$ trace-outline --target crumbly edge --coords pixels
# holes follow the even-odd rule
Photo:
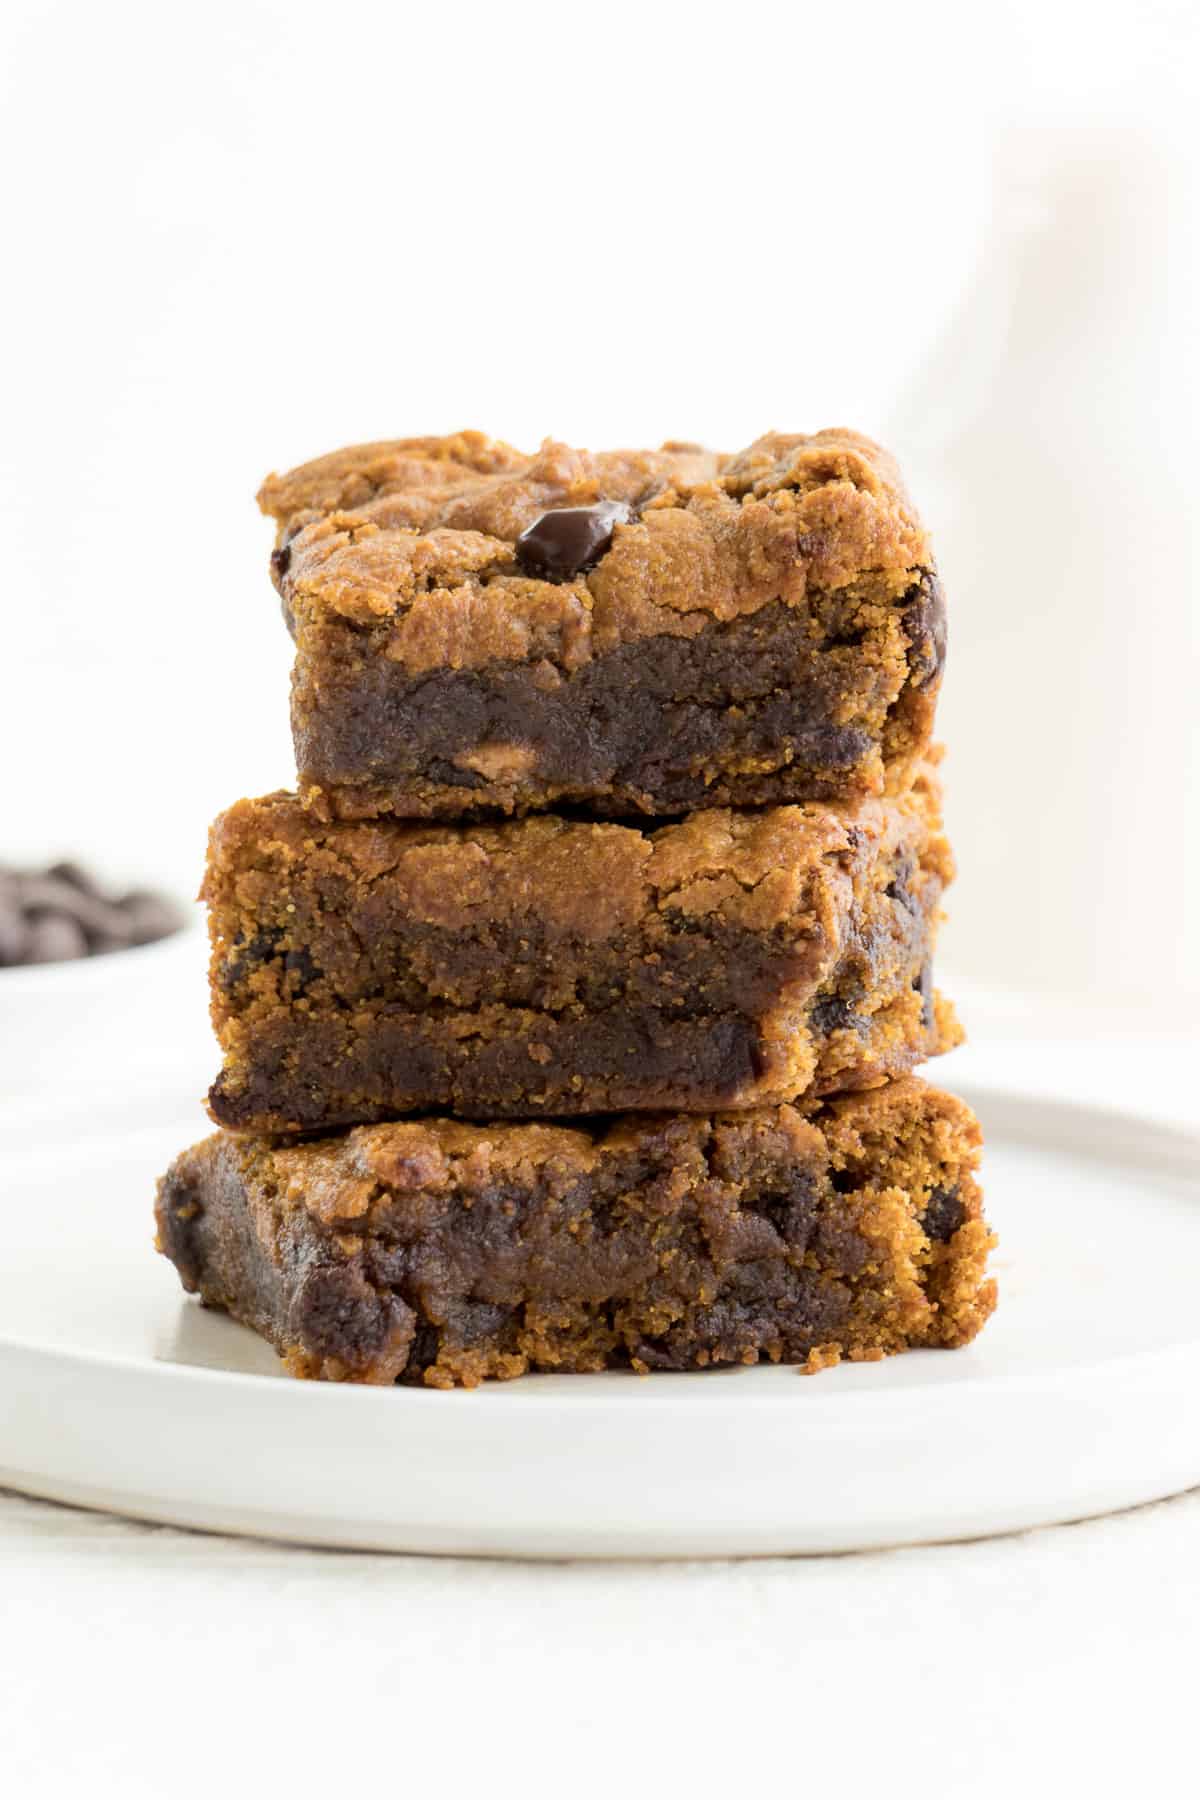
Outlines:
[[[995,1306],[996,1289],[985,1268],[995,1240],[983,1217],[976,1172],[981,1138],[977,1122],[962,1102],[910,1078],[873,1092],[809,1108],[805,1120],[791,1107],[756,1116],[811,1142],[818,1133],[828,1156],[826,1204],[879,1252],[850,1283],[857,1312],[834,1340],[812,1346],[803,1369],[812,1373],[841,1359],[874,1360],[914,1345],[955,1348],[973,1339]],[[174,1171],[188,1167],[194,1194],[233,1156],[244,1199],[253,1190],[259,1248],[268,1258],[289,1216],[308,1220],[306,1229],[354,1256],[379,1209],[421,1180],[445,1179],[456,1163],[496,1154],[504,1168],[523,1170],[531,1184],[548,1164],[587,1169],[605,1154],[606,1132],[535,1126],[473,1128],[450,1121],[423,1121],[399,1126],[367,1127],[338,1138],[282,1151],[269,1141],[235,1142],[219,1133],[180,1158],[159,1188],[159,1248],[166,1250],[165,1208]],[[620,1302],[601,1310],[557,1301],[528,1303],[516,1347],[479,1343],[435,1356],[421,1376],[429,1387],[474,1386],[487,1377],[511,1378],[533,1368],[598,1368],[611,1365],[622,1341]],[[236,1291],[181,1266],[184,1285],[271,1336],[290,1374],[310,1378],[391,1383],[404,1372],[412,1331],[367,1365],[355,1368],[288,1338],[280,1321],[255,1317]],[[962,1221],[945,1242],[927,1236],[920,1226],[940,1173],[952,1175]],[[690,1141],[702,1141],[710,1173],[716,1119],[687,1119]],[[607,1140],[627,1141],[634,1124],[625,1120],[607,1129]],[[759,1360],[758,1349],[738,1360]]]
[[[441,436],[418,436],[351,445],[265,479],[257,496],[260,509],[275,521],[283,537],[299,519],[358,508],[386,496],[408,497],[435,510],[446,503],[447,496],[474,488],[486,491],[498,484],[565,495],[580,505],[600,496],[599,485],[604,478],[633,480],[641,491],[661,485],[663,478],[715,474],[722,459],[693,443],[668,442],[658,451],[620,451],[596,454],[547,439],[532,456],[474,429]]]
[[[764,1061],[749,1102],[791,1098],[811,1083],[819,1090],[871,1084],[951,1045],[961,1036],[948,1005],[928,992],[924,956],[905,931],[931,940],[941,894],[954,872],[940,821],[940,791],[930,768],[909,797],[848,812],[816,807],[779,809],[778,814],[707,813],[656,830],[568,823],[553,817],[479,827],[321,826],[288,794],[240,804],[215,823],[205,894],[210,906],[212,1012],[225,1060],[218,1121],[244,1128],[292,1130],[310,1123],[283,1110],[239,1120],[232,1105],[279,1017],[304,1015],[318,1031],[322,1017],[357,1040],[395,993],[338,993],[324,969],[320,927],[289,928],[289,917],[308,910],[304,888],[326,880],[369,896],[382,883],[408,879],[405,902],[416,946],[429,919],[467,944],[480,929],[497,955],[507,932],[520,932],[536,888],[549,943],[558,942],[553,978],[538,979],[539,995],[496,992],[460,1002],[430,987],[406,996],[406,1010],[455,1040],[478,1033],[528,1042],[530,1093],[550,1052],[537,1048],[547,1020],[590,1015],[595,998],[581,1002],[579,985],[607,966],[659,953],[662,933],[685,940],[696,930],[728,944],[785,932],[793,945],[794,974],[754,1019]],[[380,1102],[366,1096],[324,1116],[330,1124],[379,1116]],[[224,971],[255,951],[264,931],[270,947],[230,993]],[[423,859],[415,885],[401,865],[405,846]],[[905,900],[890,898],[906,868]],[[565,1110],[556,1100],[542,1100],[542,1110]],[[338,916],[339,939],[351,927]]]
[[[613,453],[597,457],[549,444],[523,467],[481,473],[450,462],[398,459],[392,479],[386,457],[355,466],[355,493],[366,483],[373,497],[349,509],[322,504],[299,514],[285,510],[305,488],[299,471],[268,506],[283,523],[272,570],[303,658],[320,663],[330,652],[322,642],[326,625],[338,622],[364,634],[363,653],[389,658],[416,676],[436,668],[482,667],[506,661],[535,661],[566,675],[617,645],[664,633],[691,636],[716,620],[727,622],[777,599],[829,615],[835,628],[853,608],[856,630],[886,640],[887,612],[932,563],[931,548],[888,453],[852,431],[829,431],[809,437],[769,434],[740,455],[697,468],[693,457],[659,453]],[[611,546],[592,569],[570,581],[550,582],[523,575],[515,559],[515,540],[548,506],[585,504],[603,494],[641,507],[635,520],[617,527]],[[312,477],[314,494],[329,497],[324,475]]]
[[[482,494],[499,518],[506,506],[586,505],[605,497],[641,503],[659,493],[684,493],[718,482],[734,497],[762,497],[785,485],[799,464],[809,486],[839,480],[870,481],[892,497],[897,507],[912,509],[895,460],[883,447],[859,432],[837,426],[809,434],[766,433],[734,456],[711,452],[694,443],[668,441],[658,450],[586,451],[548,439],[531,455],[477,431],[379,441],[340,449],[265,480],[258,493],[259,508],[276,522],[282,540],[295,531],[297,521],[340,512],[353,512],[380,500],[408,503],[426,524]],[[526,525],[511,511],[507,539],[511,545]]]

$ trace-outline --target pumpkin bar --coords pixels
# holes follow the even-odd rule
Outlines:
[[[811,804],[751,811],[709,810],[657,827],[546,815],[455,826],[397,820],[324,822],[288,792],[238,803],[214,823],[204,888],[210,920],[212,1016],[225,1061],[208,1099],[216,1123],[243,1132],[307,1132],[426,1111],[476,1118],[749,1107],[880,1083],[959,1040],[953,1014],[931,987],[931,948],[942,892],[952,872],[934,776],[926,766],[907,795],[840,808]]]
[[[678,1370],[769,1359],[819,1368],[842,1357],[872,1359],[914,1346],[954,1347],[970,1341],[991,1312],[996,1293],[984,1267],[992,1243],[975,1177],[981,1135],[964,1103],[910,1078],[801,1112],[787,1105],[728,1114],[631,1117],[586,1129],[540,1124],[471,1125],[443,1119],[387,1123],[296,1145],[219,1133],[180,1155],[158,1187],[158,1246],[176,1266],[185,1288],[269,1338],[293,1376],[447,1387],[544,1369],[578,1372],[617,1367]]]
[[[675,816],[699,807],[850,799],[904,788],[929,742],[945,650],[944,604],[929,542],[888,453],[856,432],[829,429],[811,436],[770,434],[733,457],[673,443],[656,452],[591,453],[549,441],[532,457],[474,432],[370,444],[337,452],[263,484],[259,503],[279,526],[271,568],[296,645],[291,714],[301,794],[330,816],[468,817],[577,804],[603,816]]]

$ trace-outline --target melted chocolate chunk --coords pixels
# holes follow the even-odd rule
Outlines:
[[[541,515],[516,541],[516,558],[523,572],[535,578],[557,582],[569,580],[590,567],[603,556],[610,546],[615,526],[632,519],[631,509],[625,503],[605,500],[587,507],[553,509]]]
[[[367,1365],[394,1337],[414,1334],[415,1314],[400,1297],[390,1294],[377,1294],[370,1286],[361,1268],[315,1259],[292,1298],[289,1310],[289,1333],[323,1356],[336,1358],[353,1368]]]
[[[909,640],[909,665],[913,686],[919,691],[927,689],[940,679],[944,668],[946,649],[946,611],[944,593],[940,580],[933,571],[923,571],[918,585],[910,592],[904,612],[904,627]]]
[[[287,951],[283,959],[285,971],[295,976],[297,989],[300,994],[304,994],[308,987],[321,976],[322,972],[307,949],[302,946]]]
[[[222,987],[229,990],[245,979],[252,970],[275,957],[283,934],[279,927],[268,926],[261,929],[248,939],[244,933],[239,932],[233,942],[231,954],[227,955],[220,967],[218,979]]]
[[[848,1001],[839,996],[831,996],[815,1002],[810,1011],[810,1020],[813,1031],[826,1036],[834,1031],[848,1028],[856,1023],[856,1015]]]
[[[959,1196],[958,1186],[948,1188],[942,1187],[933,1189],[919,1222],[927,1237],[934,1241],[947,1242],[962,1225],[966,1212]]]
[[[817,1214],[819,1195],[817,1180],[808,1171],[798,1171],[794,1182],[780,1192],[767,1195],[758,1201],[756,1209],[770,1222],[786,1246],[797,1255],[802,1255],[807,1248]]]

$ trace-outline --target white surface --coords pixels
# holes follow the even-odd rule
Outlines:
[[[1126,1800],[1187,1793],[1194,1763],[1195,1673],[1200,1644],[1200,1494],[1092,1523],[981,1542],[847,1557],[730,1564],[521,1565],[301,1551],[249,1540],[208,1539],[11,1498],[0,1510],[0,1725],[6,1790],[22,1800],[239,1800],[256,1794],[327,1800],[379,1795],[604,1800],[623,1794],[717,1800],[826,1793],[845,1800],[1015,1799]]]
[[[968,1536],[1069,1519],[1145,1501],[1200,1483],[1200,1313],[1193,1298],[1200,1259],[1200,1143],[1150,1123],[1031,1099],[984,1094],[989,1210],[1002,1233],[1003,1307],[976,1343],[954,1356],[928,1352],[803,1379],[792,1368],[765,1368],[679,1376],[538,1377],[451,1395],[292,1383],[253,1333],[184,1301],[169,1266],[149,1255],[147,1204],[155,1176],[196,1129],[195,1116],[144,1104],[77,1120],[71,1144],[46,1143],[43,1124],[7,1129],[2,1168],[10,1207],[0,1281],[0,1484],[163,1521],[351,1547],[520,1556],[725,1555],[840,1550]]]

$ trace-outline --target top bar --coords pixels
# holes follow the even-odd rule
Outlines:
[[[731,458],[688,445],[595,454],[548,442],[532,457],[477,433],[370,444],[336,453],[265,482],[258,501],[280,526],[271,566],[296,647],[291,716],[302,795],[325,817],[463,817],[582,803],[599,815],[671,815],[710,806],[846,800],[903,789],[929,741],[944,655],[944,607],[929,543],[890,456],[867,438],[841,429],[808,436],[771,434]]]

